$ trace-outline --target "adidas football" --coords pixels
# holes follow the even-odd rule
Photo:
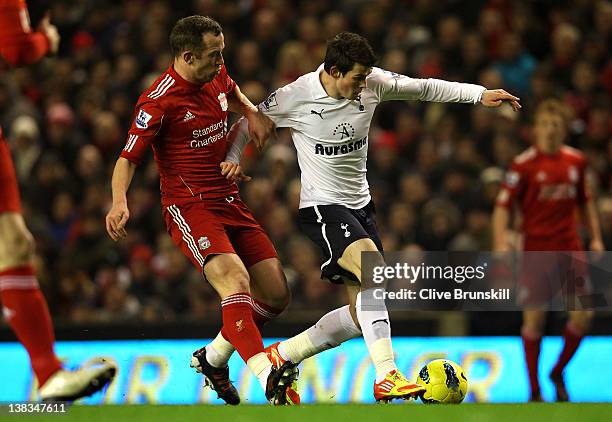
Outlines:
[[[438,359],[430,362],[421,369],[418,376],[417,383],[427,388],[421,398],[424,403],[434,403],[457,404],[462,402],[468,390],[468,382],[463,370],[458,364],[452,361],[443,359]]]

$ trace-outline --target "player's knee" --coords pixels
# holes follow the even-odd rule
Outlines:
[[[287,281],[280,262],[278,262],[273,271],[271,271],[269,276],[270,278],[268,283],[270,288],[266,289],[265,295],[269,305],[279,310],[284,310],[289,305],[291,298],[291,293],[287,283]]]
[[[544,328],[543,326],[531,323],[532,324],[524,322],[521,328],[521,334],[522,336],[526,336],[527,338],[538,337],[542,337],[544,334]]]
[[[584,311],[577,311],[572,313],[570,317],[570,321],[574,327],[574,328],[578,330],[583,334],[589,331],[594,316],[594,312],[590,310]]]
[[[291,295],[282,266],[276,258],[274,261],[268,261],[264,264],[259,264],[256,270],[250,268],[252,294],[260,301],[271,307],[276,309],[280,314],[289,304],[291,299]]]
[[[247,272],[241,269],[233,269],[225,273],[223,277],[224,280],[227,280],[229,286],[233,289],[235,293],[242,292],[250,292],[249,277]]]
[[[352,273],[362,281],[362,253],[364,252],[374,254],[369,257],[372,266],[384,266],[384,260],[374,242],[368,238],[364,238],[356,241],[347,247],[342,255],[338,260],[338,264],[344,269]]]
[[[274,307],[280,311],[286,309],[289,304],[291,300],[291,293],[287,285],[285,283],[282,288],[275,292],[271,295],[269,300],[270,302],[270,306]]]
[[[4,257],[3,261],[12,266],[26,265],[31,263],[35,250],[35,243],[32,235],[28,232],[23,232],[19,231],[12,237],[8,240],[7,245],[6,252],[8,256]]]
[[[250,292],[249,281],[249,277],[248,273],[245,269],[238,266],[228,266],[224,267],[219,267],[206,271],[206,276],[214,286],[222,286],[224,295],[246,292]]]
[[[540,334],[540,335],[544,332],[546,323],[544,319],[535,319],[530,321],[526,324],[527,328],[535,333]]]
[[[361,282],[361,264],[360,253],[353,253],[346,251],[338,260],[338,265],[345,270],[351,273]]]
[[[524,314],[523,321],[522,332],[531,335],[536,335],[541,336],[544,332],[546,321],[546,312],[528,312]]]

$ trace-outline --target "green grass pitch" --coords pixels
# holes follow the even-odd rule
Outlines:
[[[426,422],[432,421],[453,422],[521,421],[530,422],[595,421],[612,421],[612,404],[573,404],[543,403],[541,404],[493,404],[425,405],[402,404],[386,405],[305,405],[297,407],[282,407],[244,405],[236,407],[207,405],[175,406],[152,405],[98,406],[72,406],[65,415],[50,415],[16,416],[3,412],[0,420],[67,421],[78,421],[97,422],[101,421],[118,422],[123,421],[136,422],[140,421],[153,422],[186,422],[190,421],[207,422],[241,422],[260,421],[265,422],[288,421],[294,422],[387,421],[403,421]]]

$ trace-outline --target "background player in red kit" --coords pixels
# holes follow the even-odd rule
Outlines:
[[[40,390],[42,400],[72,400],[89,395],[101,389],[111,381],[116,371],[115,367],[107,363],[74,371],[64,370],[54,351],[54,331],[46,300],[40,290],[32,263],[34,255],[34,242],[22,215],[17,181],[8,145],[0,130],[0,293],[3,315],[28,353]],[[47,54],[57,52],[60,38],[55,26],[51,25],[47,15],[42,20],[37,31],[32,32],[26,3],[22,0],[1,0],[0,5],[0,56],[13,67],[34,63]]]
[[[586,161],[583,155],[576,149],[562,144],[567,134],[568,112],[558,100],[545,100],[536,110],[534,126],[535,144],[514,159],[498,198],[493,216],[494,246],[497,251],[509,250],[506,232],[510,219],[510,209],[516,201],[522,217],[523,249],[527,251],[582,251],[583,247],[577,231],[576,210],[581,208],[589,230],[591,251],[604,251],[599,223],[593,200],[590,196],[585,174]],[[542,401],[537,372],[541,340],[546,320],[546,310],[542,306],[551,298],[541,294],[546,292],[545,286],[534,286],[539,280],[524,275],[521,280],[522,288],[526,294],[523,303],[536,309],[523,310],[522,336],[530,383],[532,401]],[[569,401],[563,378],[563,370],[576,351],[591,322],[593,314],[591,310],[569,311],[569,318],[564,333],[564,345],[557,362],[549,375],[556,387],[557,401]]]
[[[274,368],[264,352],[260,328],[265,322],[279,314],[288,304],[289,294],[284,275],[275,250],[268,237],[239,197],[236,184],[221,174],[221,165],[227,153],[227,111],[243,114],[253,125],[252,138],[260,143],[267,138],[271,129],[265,122],[258,110],[240,91],[237,85],[228,75],[223,61],[224,37],[219,23],[207,17],[191,16],[178,21],[169,36],[174,62],[140,97],[135,109],[135,117],[124,149],[116,164],[112,180],[113,204],[106,218],[107,232],[115,241],[126,236],[125,225],[129,216],[126,193],[137,165],[148,148],[152,147],[160,175],[160,184],[163,213],[168,231],[175,243],[201,272],[221,297],[223,326],[220,335],[209,345],[195,352],[192,363],[226,402],[237,405],[239,397],[229,378],[227,361],[235,348],[261,383],[267,398],[276,404],[295,402],[297,397],[286,399],[286,389],[297,376],[292,365]]]

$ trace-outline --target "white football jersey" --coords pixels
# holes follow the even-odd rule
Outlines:
[[[337,99],[328,96],[320,80],[320,72],[324,71],[322,64],[316,71],[303,75],[295,81],[275,91],[259,106],[260,110],[272,120],[277,127],[289,127],[297,152],[298,161],[301,172],[301,189],[300,208],[318,205],[342,205],[348,208],[357,209],[366,206],[371,199],[366,173],[369,128],[376,106],[383,101],[396,100],[418,100],[425,101],[478,103],[485,88],[481,86],[431,79],[415,79],[374,67],[366,79],[366,87],[357,100]]]

